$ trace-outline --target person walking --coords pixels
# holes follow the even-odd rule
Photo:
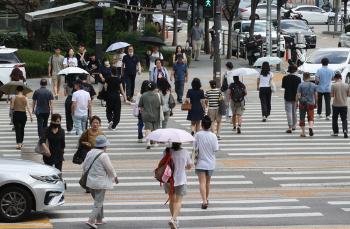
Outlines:
[[[155,65],[150,74],[150,81],[155,82],[157,85],[158,88],[158,81],[161,79],[166,79],[167,81],[171,79],[170,78],[168,72],[166,68],[162,66],[162,63],[160,59],[156,59],[155,61]]]
[[[208,108],[208,115],[210,118],[212,122],[211,129],[212,132],[216,134],[218,140],[220,140],[221,118],[222,120],[222,118],[219,112],[219,100],[221,99],[222,95],[220,89],[216,88],[216,81],[214,80],[210,80],[209,82],[211,90],[206,91],[205,95],[206,103],[206,104]]]
[[[57,47],[54,50],[55,53],[49,58],[48,65],[48,75],[51,80],[52,86],[52,88],[56,101],[58,98],[61,86],[61,76],[58,75],[58,72],[62,70],[64,68],[63,64],[64,58],[61,54],[61,49]]]
[[[228,90],[228,94],[230,102],[230,106],[232,109],[232,115],[235,117],[235,121],[233,125],[233,130],[237,129],[237,134],[241,134],[242,118],[245,108],[245,97],[247,94],[247,90],[245,85],[239,80],[239,76],[234,76],[233,79],[234,79],[233,83],[231,83]],[[238,127],[236,127],[236,123],[238,123]]]
[[[234,81],[233,79],[234,75],[234,67],[232,62],[231,61],[227,61],[225,65],[226,67],[226,71],[224,74],[221,89],[222,92],[224,92],[227,109],[226,112],[226,122],[231,122],[233,125],[234,129],[236,129],[236,117],[232,115],[231,101],[230,97],[231,98],[229,93],[228,88]]]
[[[179,46],[176,46],[175,53],[173,55],[173,63],[175,64],[178,60],[179,57],[181,57],[183,62],[186,64],[187,64],[187,59],[186,54],[181,45],[177,45]]]
[[[47,84],[47,80],[45,79],[41,79],[40,84],[41,87],[34,92],[32,98],[33,102],[32,107],[32,113],[36,115],[37,119],[37,124],[38,136],[41,137],[45,128],[47,128],[49,116],[53,113],[53,102],[54,98],[52,92],[50,91],[46,88]]]
[[[204,33],[203,29],[200,24],[201,20],[202,19],[198,18],[197,17],[195,25],[192,27],[191,32],[192,45],[194,53],[194,57],[195,61],[199,61],[199,57],[202,44],[203,36],[204,38]]]
[[[104,88],[105,80],[110,77],[111,77],[111,66],[109,60],[106,58],[105,57],[103,61],[103,65],[101,65],[99,72],[100,72],[99,76],[97,80],[98,86],[98,94],[99,92],[98,98],[100,99],[101,105],[101,106],[105,106],[103,104],[103,100],[106,98],[102,95]]]
[[[193,166],[193,164],[189,152],[181,147],[181,143],[175,143],[175,141],[170,149],[171,157],[173,161],[175,168],[173,172],[174,186],[174,193],[169,196],[169,209],[171,214],[171,218],[168,223],[171,229],[175,229],[179,228],[179,220],[176,218],[179,216],[182,205],[182,201],[187,192],[187,179],[186,170],[190,170]],[[169,182],[164,184],[164,190],[168,195],[170,191],[170,186]],[[164,156],[166,152],[164,152],[163,155]]]
[[[43,156],[43,160],[46,165],[53,166],[59,170],[62,171],[62,167],[64,159],[65,139],[65,132],[61,127],[61,116],[58,114],[53,114],[52,113],[51,120],[49,127],[44,130],[39,142],[43,147],[45,151],[45,153]]]
[[[31,123],[33,121],[31,112],[30,111],[27,98],[23,93],[24,88],[22,87],[24,86],[18,86],[16,90],[16,95],[11,101],[11,108],[13,111],[13,121],[15,129],[16,137],[16,142],[17,144],[16,149],[20,149],[23,147],[24,131],[27,120],[27,116],[26,112],[28,112],[30,119]]]
[[[292,133],[292,131],[296,130],[297,120],[297,103],[296,99],[297,89],[300,83],[301,83],[301,79],[300,77],[296,75],[297,70],[297,66],[293,64],[294,65],[289,65],[288,70],[289,74],[283,77],[282,82],[282,88],[285,88],[284,95],[285,109],[287,117],[288,124],[288,128],[286,132],[287,133]]]
[[[164,119],[161,123],[161,128],[167,128],[167,124],[169,119],[171,110],[169,106],[169,100],[171,92],[171,87],[169,83],[165,78],[161,78],[160,80],[159,78],[158,85],[159,93],[161,97],[163,105],[162,104],[162,108]]]
[[[96,137],[100,135],[105,135],[103,131],[100,130],[101,124],[101,119],[97,116],[92,116],[90,120],[90,125],[91,127],[84,131],[82,135],[80,136],[79,141],[79,145],[81,146],[88,151],[95,147],[96,143]]]
[[[195,136],[194,149],[198,152],[197,157],[197,161],[195,164],[195,171],[198,177],[199,183],[200,192],[202,201],[201,209],[207,209],[209,204],[210,182],[215,168],[216,158],[215,154],[219,150],[219,146],[217,137],[210,130],[212,123],[210,116],[204,116],[201,123],[202,130],[196,133]]]
[[[314,120],[314,109],[317,103],[317,89],[316,85],[312,82],[310,80],[310,73],[305,73],[303,74],[303,78],[304,82],[300,83],[297,89],[297,94],[296,98],[299,104],[299,111],[300,119],[299,124],[301,128],[302,132],[301,131],[300,137],[306,137],[305,132],[305,119],[306,113],[308,118],[309,126],[309,136],[313,136],[314,134],[313,130]]]
[[[142,117],[142,115],[139,108],[139,102],[141,97],[144,93],[148,91],[149,87],[150,80],[146,80],[142,82],[141,89],[139,93],[137,95],[135,100],[135,104],[132,104],[137,107],[138,111],[138,116],[137,114],[138,122],[137,124],[138,128],[138,143],[142,143],[143,141],[143,131],[144,123]]]
[[[141,66],[139,58],[135,55],[134,54],[134,50],[133,46],[129,46],[128,49],[128,54],[124,56],[122,62],[123,62],[122,75],[124,78],[126,86],[126,93],[128,101],[132,101],[133,100],[135,85],[136,74],[137,72],[140,76],[141,74]]]
[[[71,84],[70,82],[65,82],[64,87],[64,93],[66,97],[65,104],[64,103],[65,110],[66,128],[67,134],[73,134],[73,126],[72,107],[72,96],[74,91],[75,91],[74,87],[74,83]],[[72,77],[71,75],[70,77]]]
[[[183,96],[184,90],[184,86],[186,82],[187,84],[188,78],[188,67],[181,56],[179,56],[177,57],[177,61],[173,66],[173,70],[172,74],[171,81],[174,81],[175,89],[175,91],[177,95],[177,99],[178,103],[182,103]]]
[[[124,48],[122,48],[118,50],[117,49],[116,54],[113,55],[112,64],[114,66],[117,68],[117,76],[121,77],[121,74],[123,63],[122,61],[124,56],[126,55],[124,51]],[[123,85],[124,91],[125,89],[125,85]],[[122,78],[121,81],[123,82]]]
[[[347,101],[347,97],[350,96],[350,89],[348,84],[343,82],[342,81],[342,77],[341,73],[337,72],[334,77],[335,82],[336,83],[332,84],[331,91],[331,95],[333,98],[332,111],[333,109],[332,120],[332,127],[333,131],[332,136],[338,136],[339,132],[338,123],[338,116],[340,115],[342,123],[342,128],[344,136],[344,138],[348,138],[348,129],[347,114],[348,108]]]
[[[107,97],[106,102],[106,116],[109,124],[108,129],[113,130],[115,130],[116,126],[118,125],[120,121],[121,105],[120,94],[122,94],[125,103],[127,101],[125,93],[120,79],[117,74],[117,68],[113,66],[111,69],[111,73],[112,73],[111,77],[110,77],[105,80]]]
[[[154,78],[153,75],[154,68],[156,67],[157,63],[156,61],[159,59],[161,63],[159,64],[162,65],[162,61],[164,60],[163,56],[161,52],[159,52],[159,48],[157,47],[152,47],[151,51],[148,52],[149,64],[149,80],[152,81],[153,81]]]
[[[88,69],[89,59],[85,45],[82,42],[79,46],[78,53],[77,52],[76,56],[78,62],[77,63],[77,67],[87,70]]]
[[[78,67],[78,61],[76,57],[74,55],[74,51],[71,47],[67,52],[65,58],[64,57],[63,64],[64,68],[71,67]]]
[[[157,85],[153,82],[149,82],[148,88],[147,92],[143,93],[138,104],[140,109],[145,128],[145,134],[147,138],[148,134],[155,130],[159,129],[160,125],[160,108],[163,104],[161,98],[157,92],[155,92],[156,86]],[[148,140],[146,143],[146,149],[150,149],[151,147],[151,142]]]
[[[271,83],[273,76],[272,72],[270,70],[270,66],[268,62],[263,62],[260,74],[257,80],[257,89],[259,92],[259,96],[261,104],[262,116],[262,122],[266,122],[268,117],[270,116],[271,108],[271,98],[272,94],[271,87]]]
[[[80,135],[85,131],[88,118],[91,117],[92,111],[92,106],[90,94],[84,90],[83,91],[81,79],[80,81],[79,78],[74,84],[75,91],[72,96],[72,108],[71,108],[73,119],[74,126],[76,131],[76,135]]]
[[[107,149],[109,142],[104,135],[100,135],[96,137],[96,144],[94,148],[88,152],[88,153],[83,164],[83,171],[84,173],[89,170],[86,185],[90,190],[91,195],[94,201],[94,204],[88,220],[86,223],[90,228],[98,228],[98,225],[101,225],[105,223],[103,220],[104,214],[103,206],[106,190],[110,190],[113,189],[113,184],[119,184],[117,176],[110,159],[107,153]]]
[[[323,58],[321,61],[322,67],[318,69],[315,75],[315,78],[317,86],[318,102],[317,106],[317,110],[318,118],[322,118],[321,113],[322,115],[322,98],[324,98],[326,110],[326,120],[330,120],[331,108],[331,94],[330,96],[331,90],[331,83],[334,76],[334,72],[330,69],[328,67],[329,62],[328,58]]]
[[[201,88],[201,83],[199,79],[198,78],[194,78],[191,84],[192,88],[187,91],[186,100],[192,104],[192,108],[188,111],[187,120],[191,121],[191,134],[194,135],[200,128],[200,122],[204,116],[205,112],[205,97],[204,92]]]

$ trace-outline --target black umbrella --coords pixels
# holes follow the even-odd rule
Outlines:
[[[140,41],[144,43],[145,43],[157,46],[164,46],[166,45],[162,39],[158,37],[146,36],[142,37],[141,37]]]

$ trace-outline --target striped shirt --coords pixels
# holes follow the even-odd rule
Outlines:
[[[209,109],[217,109],[219,106],[219,100],[222,94],[220,90],[216,88],[217,89],[213,89],[209,90],[205,93],[205,97],[208,101],[208,105]]]

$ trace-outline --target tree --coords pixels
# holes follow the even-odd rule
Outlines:
[[[256,10],[259,0],[252,0],[251,9],[251,17],[250,15],[251,22],[250,26],[249,35],[250,39],[253,38],[254,32],[254,28],[256,16]]]
[[[223,14],[226,19],[228,23],[228,40],[227,55],[227,59],[230,59],[232,55],[232,27],[233,21],[237,15],[239,6],[240,0],[224,0],[223,3]],[[251,0],[253,1],[255,0]]]

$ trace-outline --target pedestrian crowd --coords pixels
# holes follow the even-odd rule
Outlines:
[[[187,186],[186,170],[194,168],[199,182],[199,189],[202,201],[201,208],[206,210],[209,206],[210,181],[215,169],[216,153],[219,149],[220,134],[223,115],[233,124],[233,129],[237,134],[241,134],[246,103],[247,87],[234,72],[234,65],[230,62],[226,63],[227,70],[219,88],[216,80],[210,80],[204,91],[200,78],[193,78],[189,88],[185,94],[185,85],[189,80],[188,61],[180,45],[173,55],[174,64],[171,73],[163,65],[163,54],[155,47],[149,53],[149,79],[143,81],[140,90],[135,96],[135,80],[142,70],[140,60],[134,53],[133,46],[128,46],[126,55],[121,48],[113,56],[111,64],[107,58],[100,64],[94,55],[88,56],[85,47],[82,43],[76,55],[71,48],[63,58],[60,48],[55,48],[54,53],[48,60],[48,79],[41,79],[40,88],[34,91],[30,105],[23,86],[17,86],[15,94],[10,97],[10,115],[16,135],[17,150],[23,148],[24,130],[28,114],[31,122],[33,113],[37,117],[38,146],[42,148],[43,160],[45,164],[53,166],[62,171],[64,156],[66,134],[76,134],[79,138],[77,150],[73,158],[73,163],[82,164],[83,172],[88,176],[84,185],[94,200],[92,212],[86,224],[93,228],[103,224],[103,203],[106,191],[113,188],[113,184],[119,182],[117,176],[107,152],[110,143],[101,129],[101,119],[94,114],[93,101],[96,95],[101,101],[101,105],[106,107],[106,115],[109,130],[116,130],[120,120],[122,100],[133,108],[133,114],[137,120],[137,137],[139,143],[145,143],[146,150],[158,146],[158,142],[148,140],[148,136],[154,131],[169,127],[168,122],[177,103],[187,114],[187,120],[191,122],[191,134],[194,138],[192,154],[183,148],[181,143],[175,141],[164,152],[163,157],[171,157],[171,182],[164,184],[165,192],[169,194],[169,206],[171,217],[168,224],[172,228],[179,228],[179,216],[183,198],[186,194]],[[293,133],[297,127],[297,111],[299,107],[299,125],[301,129],[301,137],[306,137],[305,126],[307,117],[310,137],[314,135],[314,109],[317,108],[318,119],[322,117],[322,98],[324,98],[326,110],[325,117],[328,121],[332,112],[332,136],[339,136],[338,117],[341,116],[343,137],[348,138],[347,115],[347,98],[350,94],[349,84],[343,83],[341,74],[328,69],[328,59],[324,58],[313,83],[310,73],[304,73],[302,79],[297,73],[297,68],[294,64],[289,66],[287,75],[283,77],[281,86],[284,90],[284,97],[288,128],[285,133]],[[257,78],[257,87],[261,104],[262,122],[267,122],[271,114],[271,98],[274,91],[274,78],[268,62],[264,62]],[[59,98],[61,85],[64,83],[66,131],[62,127],[62,116],[56,112],[54,101]],[[59,75],[60,71],[69,67],[78,67],[89,72],[92,77],[82,74],[67,74],[64,79]],[[24,81],[23,75],[16,68],[12,74],[12,81]],[[199,38],[196,45],[200,45],[201,31],[193,27],[193,37]],[[98,93],[96,93],[91,81],[97,83]],[[176,99],[172,92],[172,82],[175,87]],[[52,86],[52,91],[47,88],[49,82]],[[331,97],[333,97],[333,103],[331,107]],[[334,78],[335,84],[330,83]],[[197,60],[199,54],[195,53]]]

